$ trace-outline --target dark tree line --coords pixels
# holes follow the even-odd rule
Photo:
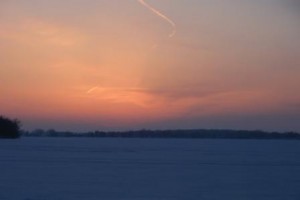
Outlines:
[[[15,119],[13,120],[3,116],[0,116],[0,138],[16,138],[20,137],[21,133],[20,132],[20,123],[19,121]]]
[[[126,131],[112,131],[108,132],[104,131],[99,131],[80,133],[68,132],[60,131],[56,131],[52,129],[47,131],[41,129],[30,132],[24,132],[24,136],[47,137],[98,137],[103,138],[107,137],[124,138],[178,138],[211,139],[293,139],[300,140],[300,134],[295,132],[287,132],[283,133],[275,132],[267,132],[258,130],[254,131],[241,130],[211,129],[206,129],[174,130],[148,130]]]
[[[63,131],[57,131],[53,129],[47,130],[47,131],[40,129],[33,131],[20,131],[20,121],[15,119],[10,119],[4,116],[0,116],[0,138],[17,138],[21,136],[48,137],[100,137],[104,138],[107,137],[130,138],[178,138],[211,139],[289,139],[300,140],[300,134],[295,132],[286,132],[282,133],[278,132],[268,132],[257,130],[253,131],[243,130],[213,129],[193,129],[171,130],[147,130],[125,131],[96,131],[90,132],[78,133]]]

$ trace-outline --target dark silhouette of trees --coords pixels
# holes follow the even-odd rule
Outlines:
[[[3,116],[0,116],[0,138],[16,138],[20,137],[20,121],[19,121],[15,119],[13,120]]]
[[[42,130],[37,130],[30,132],[23,133],[24,136],[43,137],[98,137],[105,138],[103,137],[122,138],[181,138],[204,139],[279,139],[300,140],[300,134],[295,132],[286,132],[282,133],[276,132],[268,132],[257,130],[252,131],[242,130],[211,129],[204,129],[170,130],[148,130],[126,131],[99,131],[79,133],[51,130],[46,131]]]

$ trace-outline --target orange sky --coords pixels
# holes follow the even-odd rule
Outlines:
[[[153,0],[145,1],[160,13],[154,12],[136,0],[117,0],[69,1],[14,0],[0,2],[0,95],[1,114],[21,119],[24,129],[51,128],[67,130],[86,130],[103,129],[116,130],[147,128],[218,128],[280,130],[300,130],[300,93],[298,88],[300,81],[300,31],[298,11],[289,2],[280,0],[268,1],[211,1]]]

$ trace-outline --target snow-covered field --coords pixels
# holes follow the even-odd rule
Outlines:
[[[180,139],[136,139],[72,138],[22,138],[18,140],[0,140],[0,200],[145,200],[178,200],[182,199],[193,200],[300,200],[300,141],[250,140],[202,140]]]

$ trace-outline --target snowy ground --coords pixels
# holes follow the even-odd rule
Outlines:
[[[110,200],[198,200],[300,200],[300,141],[250,140],[202,140],[180,139],[129,139],[77,138],[22,138],[18,140],[0,140],[0,200],[97,200],[101,199]]]

